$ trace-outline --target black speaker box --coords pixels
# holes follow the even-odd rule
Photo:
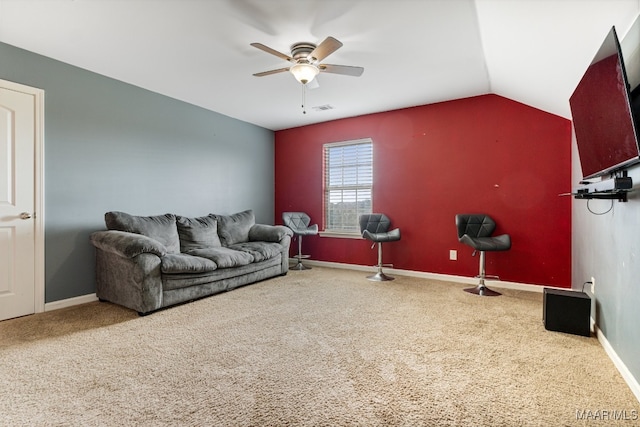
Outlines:
[[[582,292],[544,288],[543,293],[543,321],[546,330],[562,332],[590,337],[590,327],[591,299],[586,293]]]

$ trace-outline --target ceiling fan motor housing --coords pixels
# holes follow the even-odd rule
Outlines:
[[[292,57],[296,60],[302,60],[307,59],[308,55],[316,48],[316,44],[305,42],[299,42],[291,45],[291,53]]]

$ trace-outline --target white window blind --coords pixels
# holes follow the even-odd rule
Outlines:
[[[372,212],[373,157],[372,140],[368,138],[359,140],[325,144],[323,148],[324,156],[324,224],[325,232],[346,233],[359,233],[359,215]]]

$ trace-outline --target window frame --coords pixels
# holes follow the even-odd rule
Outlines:
[[[373,211],[373,195],[374,177],[373,164],[374,160],[373,145],[373,140],[370,138],[359,139],[327,143],[323,144],[322,151],[322,169],[323,173],[322,190],[322,219],[323,229],[319,234],[324,237],[332,237],[361,239],[362,237],[359,230],[359,226],[354,230],[335,229],[327,228],[328,223],[329,191],[338,189],[357,190],[369,190],[370,194],[370,202],[369,211]],[[360,184],[362,183],[348,185],[330,186],[329,182],[329,151],[331,148],[348,146],[363,145],[369,144],[371,148],[371,157],[370,164],[371,180],[370,184]],[[364,211],[360,213],[372,213]]]

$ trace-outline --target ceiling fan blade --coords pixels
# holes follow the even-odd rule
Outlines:
[[[283,72],[289,71],[289,68],[281,68],[279,69],[272,70],[256,73],[252,75],[255,76],[260,77],[265,76],[275,74]]]
[[[325,72],[329,73],[346,75],[358,77],[361,76],[364,71],[364,67],[350,66],[339,65],[325,64],[320,64],[318,67],[321,72]]]
[[[312,51],[308,56],[313,61],[317,62],[321,61],[344,45],[341,42],[334,38],[329,36]]]
[[[306,87],[311,90],[316,89],[320,87],[318,79],[318,77],[315,77],[314,79],[307,83],[306,82]]]
[[[285,54],[275,50],[271,48],[260,43],[254,42],[255,43],[251,43],[251,46],[255,47],[263,51],[271,54],[287,61],[291,62],[295,62],[295,60],[291,57]]]

